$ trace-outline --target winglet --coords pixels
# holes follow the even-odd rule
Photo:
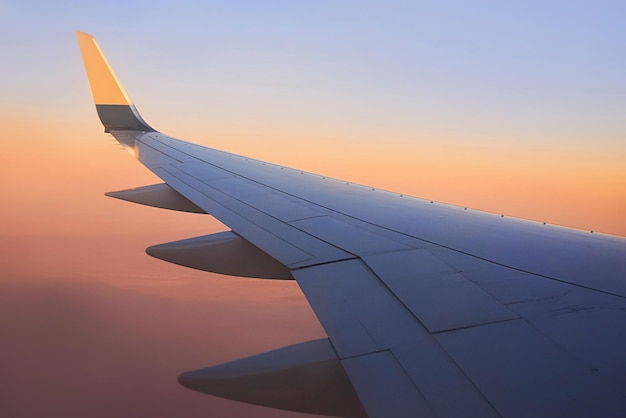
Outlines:
[[[93,97],[99,117],[105,128],[105,132],[121,130],[155,131],[142,118],[114,73],[94,38],[88,34],[77,31],[77,36]]]

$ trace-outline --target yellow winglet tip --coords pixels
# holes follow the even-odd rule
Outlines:
[[[95,39],[92,35],[79,31],[76,32],[79,44],[95,104],[100,105],[131,105],[132,103],[99,47]]]
[[[76,31],[76,35],[79,39],[82,38],[94,39],[94,37],[92,35],[85,32],[80,31]]]

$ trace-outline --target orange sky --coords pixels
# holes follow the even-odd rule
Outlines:
[[[219,126],[213,129],[199,128],[195,134],[188,126],[185,131],[171,133],[176,136],[237,153],[351,181],[453,204],[578,228],[626,236],[626,224],[622,215],[626,212],[626,172],[623,167],[624,155],[606,150],[499,146],[490,148],[477,142],[472,143],[462,140],[419,138],[411,143],[399,141],[361,142],[352,138],[343,141],[338,135],[325,135],[316,139],[313,132],[306,135],[272,130],[245,138],[242,132],[221,132]],[[129,233],[155,232],[155,224],[159,222],[158,231],[197,234],[197,229],[213,229],[220,224],[210,217],[174,213],[125,204],[102,196],[103,192],[158,182],[157,178],[135,161],[102,131],[94,112],[90,111],[86,120],[76,121],[37,115],[3,114],[0,120],[7,141],[2,154],[0,180],[4,195],[2,209],[3,235],[82,234],[107,234],[124,219],[117,215],[121,209],[141,213],[143,222],[126,222],[123,229]]]

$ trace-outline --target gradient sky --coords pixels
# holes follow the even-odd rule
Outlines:
[[[103,192],[158,182],[101,132],[74,33],[77,29],[94,35],[146,121],[167,134],[238,153],[357,182],[440,201],[557,224],[626,236],[626,25],[626,3],[619,1],[436,1],[207,1],[203,2],[119,1],[0,1],[0,127],[2,131],[0,162],[0,287],[0,360],[4,376],[0,378],[0,407],[37,417],[43,411],[80,416],[89,408],[113,405],[98,412],[103,416],[127,416],[184,409],[182,416],[222,415],[295,416],[194,394],[176,386],[177,373],[324,335],[295,284],[226,278],[166,264],[143,254],[146,246],[225,229],[208,216],[173,213],[104,198]],[[82,379],[104,373],[92,390]],[[54,385],[38,404],[30,397]]]

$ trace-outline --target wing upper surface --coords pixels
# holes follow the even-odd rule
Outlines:
[[[626,325],[624,242],[619,239],[456,208],[376,190],[190,144],[155,133],[139,133],[136,144],[140,160],[176,190],[291,269],[325,329],[345,369],[370,416],[551,416],[564,413],[570,416],[613,415],[626,406],[626,361],[616,353],[626,348],[626,339],[615,332]],[[595,336],[593,345],[587,338],[590,334]]]
[[[147,133],[143,135],[139,151],[142,162],[150,163],[151,158],[162,158],[165,154],[177,156],[182,162],[176,166],[159,167],[174,177],[183,178],[198,185],[203,182],[211,183],[213,189],[228,193],[230,197],[257,209],[280,222],[317,237],[354,255],[367,254],[367,241],[351,235],[373,233],[388,238],[386,246],[393,242],[395,247],[370,249],[369,252],[382,252],[390,249],[411,248],[427,243],[438,245],[492,262],[524,271],[626,297],[626,283],[623,279],[626,268],[626,243],[624,239],[559,227],[442,204],[367,187],[296,170],[187,143],[156,133]],[[141,154],[152,153],[143,160]]]
[[[620,416],[626,408],[626,338],[621,330],[626,329],[626,239],[556,227],[432,202],[312,174],[193,144],[152,131],[133,108],[121,122],[108,112],[102,122],[120,142],[132,147],[139,161],[190,202],[216,218],[290,270],[322,323],[369,416]]]

